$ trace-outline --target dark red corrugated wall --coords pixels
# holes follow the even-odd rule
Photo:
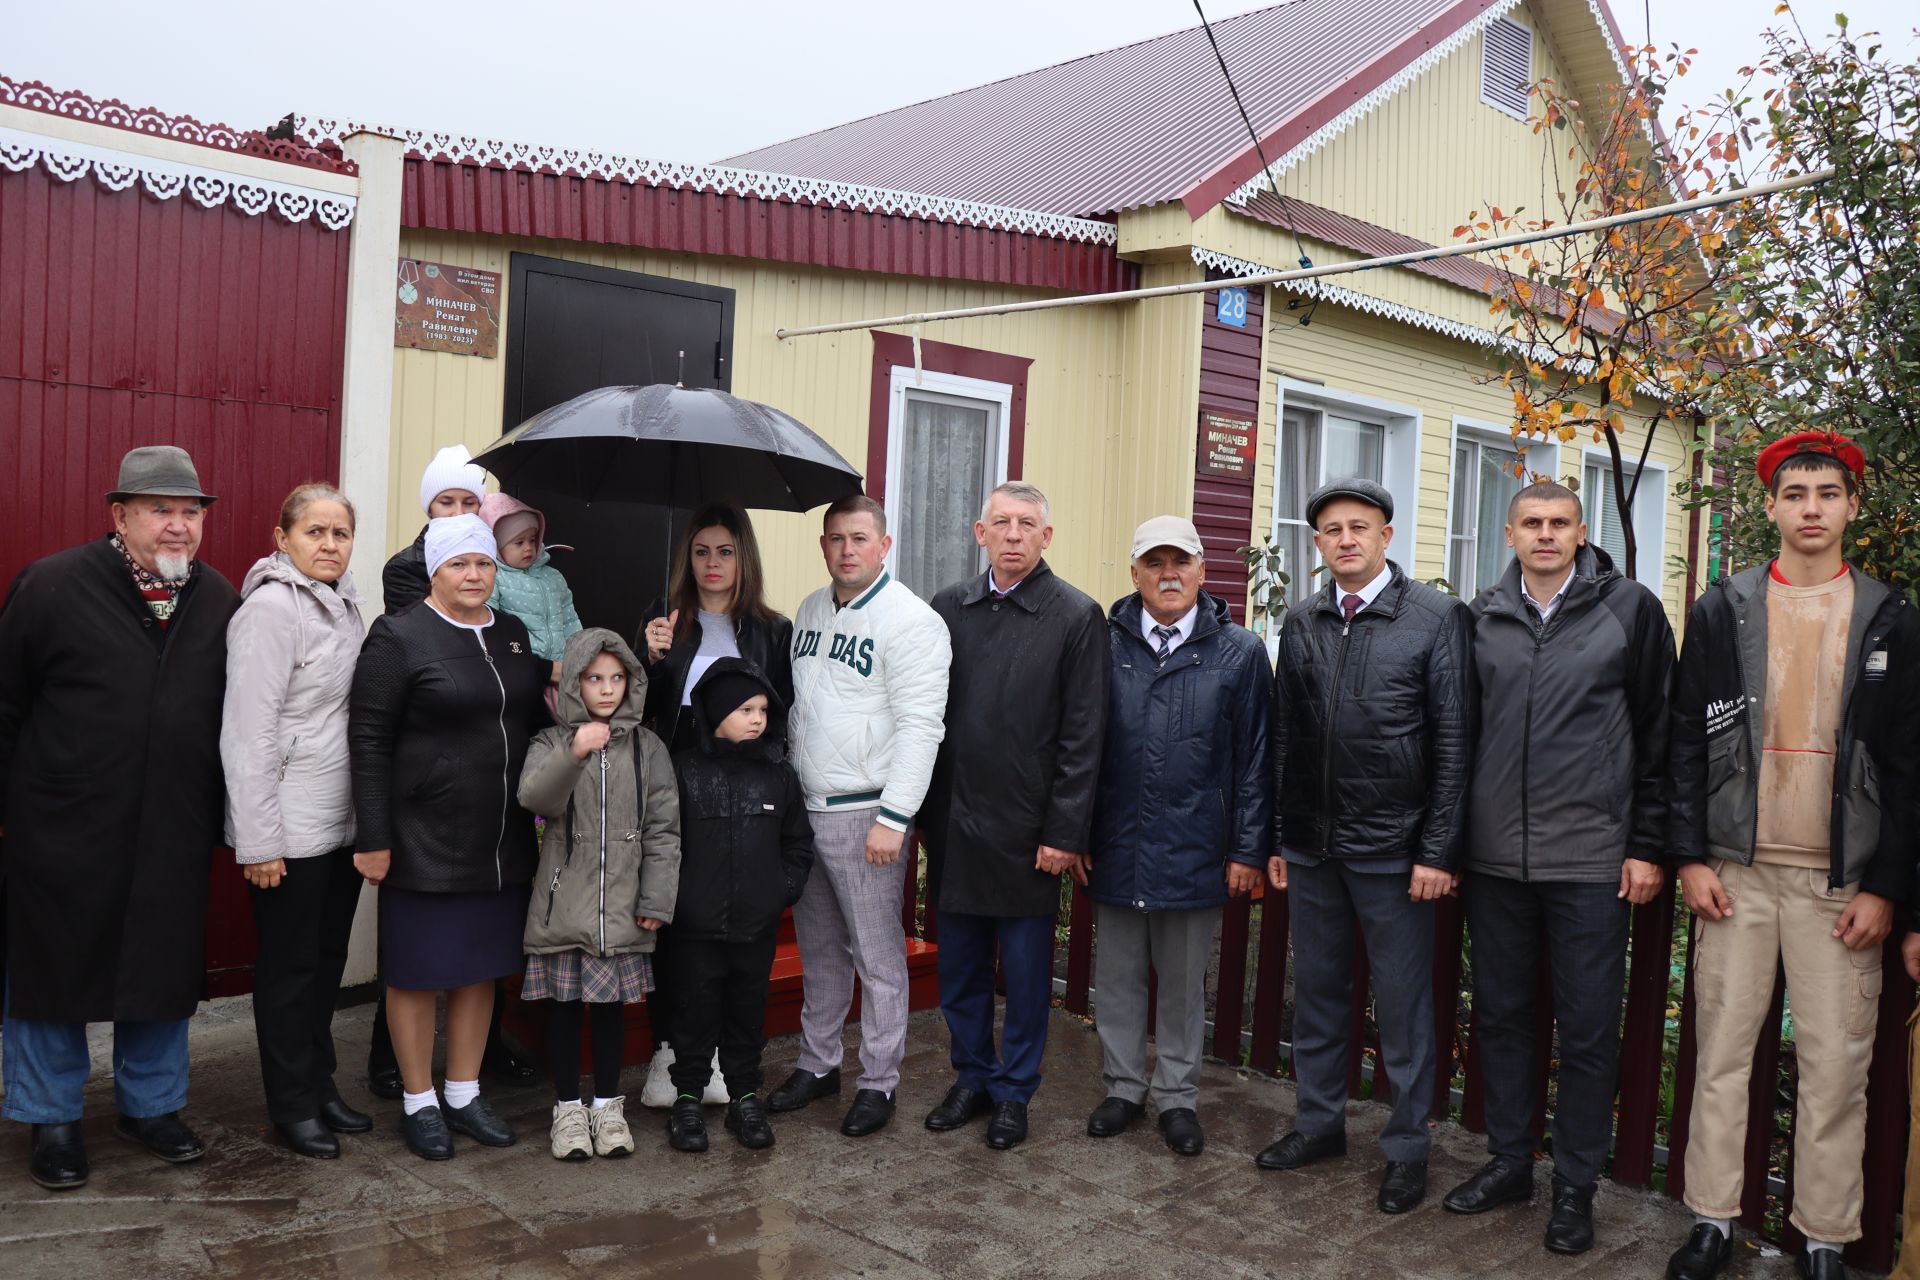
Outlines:
[[[37,166],[20,173],[0,171],[0,491],[8,495],[0,549],[0,582],[8,583],[29,560],[108,531],[105,499],[124,451],[139,444],[176,443],[192,452],[206,488],[220,497],[208,516],[202,558],[235,582],[268,549],[280,502],[295,483],[337,477],[349,233],[221,207],[207,210],[185,195],[161,202],[134,189],[115,193],[88,177],[64,183]],[[217,870],[209,939],[209,977],[217,991],[243,989],[249,980],[253,939],[241,884],[229,861]]]
[[[1206,474],[1202,464],[1206,451],[1203,430],[1196,414],[1195,523],[1202,540],[1208,565],[1206,590],[1229,603],[1236,621],[1246,623],[1246,564],[1239,550],[1252,539],[1254,477],[1251,468],[1245,478]],[[1259,419],[1261,335],[1264,329],[1264,288],[1249,289],[1245,328],[1223,325],[1217,318],[1218,293],[1207,293],[1203,313],[1199,410],[1227,414],[1257,424]],[[1210,278],[1223,279],[1219,272],[1211,272]]]

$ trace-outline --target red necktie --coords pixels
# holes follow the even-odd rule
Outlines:
[[[1342,605],[1345,621],[1350,623],[1363,604],[1362,598],[1355,594],[1348,593],[1342,598]]]

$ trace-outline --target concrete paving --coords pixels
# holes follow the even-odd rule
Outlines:
[[[9,1124],[0,1135],[0,1276],[119,1280],[135,1277],[543,1277],[550,1276],[821,1277],[1299,1277],[1305,1280],[1656,1276],[1690,1222],[1684,1209],[1661,1196],[1604,1184],[1596,1203],[1599,1244],[1583,1258],[1557,1258],[1540,1248],[1546,1199],[1466,1220],[1443,1212],[1437,1197],[1481,1162],[1480,1139],[1453,1126],[1441,1126],[1427,1203],[1411,1215],[1389,1220],[1372,1205],[1381,1163],[1372,1141],[1385,1109],[1357,1103],[1350,1117],[1351,1155],[1305,1172],[1261,1173],[1250,1157],[1289,1125],[1295,1101],[1290,1086],[1209,1063],[1201,1100],[1209,1147],[1195,1160],[1168,1153],[1150,1121],[1113,1140],[1085,1137],[1085,1116],[1101,1098],[1098,1045],[1090,1025],[1057,1011],[1028,1143],[1008,1153],[985,1148],[982,1121],[954,1134],[929,1134],[920,1119],[950,1082],[939,1015],[915,1014],[895,1123],[858,1142],[837,1134],[840,1107],[829,1101],[776,1121],[777,1147],[757,1154],[737,1147],[709,1111],[714,1149],[698,1157],[670,1151],[658,1113],[629,1109],[641,1148],[633,1159],[568,1164],[546,1154],[550,1094],[544,1086],[491,1095],[522,1138],[515,1148],[491,1151],[460,1138],[457,1158],[437,1165],[412,1157],[397,1135],[398,1104],[369,1105],[356,1068],[340,1073],[347,1097],[377,1114],[375,1133],[345,1140],[342,1159],[326,1163],[297,1157],[274,1140],[261,1105],[249,1001],[211,1003],[193,1025],[194,1080],[187,1115],[212,1148],[200,1163],[172,1168],[112,1136],[112,1093],[103,1069],[87,1090],[92,1183],[78,1192],[44,1193],[27,1180],[27,1129]],[[344,1064],[364,1062],[371,1006],[343,1010],[335,1024]],[[1789,1276],[1792,1263],[1742,1240],[1729,1277]],[[783,1079],[796,1050],[789,1039],[769,1046],[769,1077]],[[640,1071],[625,1081],[637,1097]]]

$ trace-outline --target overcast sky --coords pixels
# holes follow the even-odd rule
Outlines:
[[[980,0],[919,5],[895,0],[840,0],[835,4],[729,0],[666,4],[651,0],[462,0],[432,5],[341,0],[317,7],[189,0],[97,0],[69,5],[8,0],[0,74],[240,126],[262,127],[290,112],[671,160],[710,161],[829,125],[1194,24],[1191,0]],[[1612,0],[1627,40],[1698,47],[1702,54],[1678,95],[1693,101],[1735,81],[1738,67],[1758,56],[1776,0]],[[1844,5],[1855,29],[1878,28],[1911,49],[1912,0],[1855,0]],[[1830,29],[1835,0],[1798,6],[1809,31]],[[1247,0],[1205,0],[1209,18],[1265,7]]]

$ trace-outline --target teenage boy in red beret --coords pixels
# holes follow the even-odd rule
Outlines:
[[[1684,1197],[1697,1222],[1667,1268],[1673,1280],[1701,1280],[1720,1271],[1729,1255],[1731,1219],[1740,1214],[1751,1064],[1779,965],[1784,967],[1794,1019],[1799,1074],[1791,1223],[1808,1238],[1800,1276],[1843,1277],[1839,1246],[1860,1236],[1866,1092],[1882,983],[1882,944],[1911,891],[1913,856],[1908,814],[1920,777],[1912,727],[1920,718],[1920,619],[1904,597],[1844,564],[1845,529],[1858,512],[1864,457],[1854,442],[1832,433],[1806,431],[1775,442],[1758,459],[1768,515],[1781,537],[1778,558],[1719,583],[1694,605],[1682,649],[1671,723],[1672,846],[1687,905],[1697,918],[1692,949],[1698,1054]]]

